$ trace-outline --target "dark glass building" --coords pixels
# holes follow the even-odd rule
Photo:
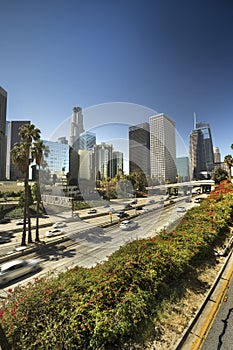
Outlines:
[[[135,171],[142,171],[146,176],[150,176],[150,128],[149,123],[146,122],[144,123],[129,127],[129,173],[133,173]]]
[[[209,178],[214,167],[214,156],[212,138],[211,134],[210,125],[207,123],[200,122],[202,123],[196,123],[196,128],[191,132],[190,137],[189,147],[190,161],[190,179],[201,179],[205,177]]]

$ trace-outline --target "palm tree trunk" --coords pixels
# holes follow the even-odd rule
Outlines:
[[[37,199],[36,216],[36,236],[35,240],[36,242],[40,242],[39,233],[39,215],[40,201],[40,197],[39,180],[39,174],[40,168],[37,172]]]
[[[24,201],[24,210],[23,227],[23,231],[22,235],[21,246],[25,246],[26,244],[26,228],[27,212],[27,206],[26,202],[27,192],[28,183],[27,183],[28,181],[26,177],[25,176],[24,185],[25,188],[24,189],[25,193],[24,198],[25,196]]]

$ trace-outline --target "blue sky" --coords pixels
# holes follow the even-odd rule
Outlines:
[[[205,121],[210,123],[214,145],[219,146],[223,157],[233,151],[229,148],[233,141],[232,130],[233,98],[233,2],[229,0],[139,0],[96,0],[0,0],[0,18],[1,28],[0,51],[0,84],[8,93],[8,105],[7,120],[29,119],[40,129],[44,138],[49,138],[56,128],[70,117],[73,106],[81,106],[84,110],[96,105],[112,102],[120,102],[140,105],[157,112],[163,112],[176,122],[176,127],[184,142],[188,145],[188,136],[193,127],[193,113],[197,113],[197,121]],[[95,125],[112,122],[122,122],[121,118],[108,115],[99,119],[96,115]],[[130,125],[135,120],[123,120]]]

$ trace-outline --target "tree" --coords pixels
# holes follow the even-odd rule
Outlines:
[[[228,168],[228,173],[229,173],[228,177],[229,175],[229,180],[231,180],[231,168],[233,165],[233,159],[231,155],[226,155],[224,158],[224,163],[226,163]]]
[[[25,124],[20,127],[19,131],[19,135],[22,141],[14,146],[11,152],[12,160],[18,167],[24,177],[24,189],[25,193],[24,212],[24,219],[22,239],[21,245],[26,245],[26,223],[28,218],[28,243],[32,243],[31,228],[30,214],[28,198],[28,192],[29,170],[29,166],[31,162],[31,147],[33,141],[37,141],[40,137],[40,130],[36,128],[33,124]]]
[[[36,242],[40,242],[39,235],[39,212],[41,200],[40,188],[39,184],[39,180],[40,168],[42,164],[43,168],[46,163],[44,160],[44,157],[47,157],[49,153],[49,149],[48,147],[44,145],[43,141],[39,138],[37,141],[33,143],[33,148],[32,146],[31,151],[32,159],[35,160],[37,168],[39,169],[36,169],[36,179],[37,183],[36,192],[36,203],[37,201],[36,210],[36,235],[35,240]]]
[[[227,179],[228,177],[228,172],[220,167],[216,169],[212,174],[212,179],[214,180],[215,184],[220,184],[220,182]]]
[[[27,195],[25,194],[28,193],[28,176],[27,178],[29,162],[27,156],[27,151],[24,143],[16,143],[13,148],[12,147],[11,154],[12,162],[17,165],[20,171],[24,177],[24,191],[25,196],[24,207],[24,217],[23,230],[21,244],[23,246],[27,245],[26,244],[26,220],[27,216],[26,199]]]

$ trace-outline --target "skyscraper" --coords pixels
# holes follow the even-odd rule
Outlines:
[[[220,152],[219,147],[213,147],[214,153],[214,163],[220,163],[221,161],[221,156]]]
[[[212,139],[210,127],[211,126],[207,123],[200,122],[202,123],[195,123],[196,128],[191,132],[190,136],[189,145],[190,167],[190,179],[200,179],[204,177],[210,177],[212,171],[214,166],[214,157]]]
[[[155,179],[159,183],[164,183],[167,181],[171,182],[175,182],[177,173],[176,166],[176,139],[175,122],[162,113],[154,116],[150,117],[150,155],[151,177]]]
[[[102,143],[98,145],[94,145],[94,151],[92,159],[92,166],[94,179],[101,180],[106,179],[109,177],[113,177],[113,146],[102,142]]]
[[[9,180],[15,181],[16,180],[24,177],[24,176],[20,171],[17,165],[12,163],[11,156],[11,151],[15,144],[22,141],[19,135],[19,128],[24,125],[26,124],[30,124],[32,122],[23,120],[21,121],[12,121],[8,122],[7,142],[6,161],[6,178]]]
[[[144,123],[129,127],[129,173],[136,171],[142,171],[146,176],[150,176],[150,130],[149,123],[146,122]]]
[[[73,148],[77,151],[79,150],[79,138],[82,132],[83,134],[84,130],[83,121],[83,116],[81,107],[74,107],[73,109],[71,121],[70,130],[69,146]]]
[[[1,180],[5,179],[6,163],[6,121],[7,101],[7,93],[0,85],[0,180]]]
[[[113,178],[115,175],[119,175],[123,174],[123,153],[118,151],[113,151]]]

